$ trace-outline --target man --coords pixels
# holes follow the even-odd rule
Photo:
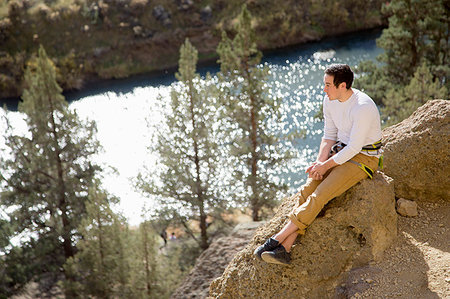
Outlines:
[[[328,67],[325,71],[324,80],[324,89],[325,95],[323,101],[324,125],[324,133],[316,161],[307,168],[308,177],[307,181],[296,195],[299,199],[298,204],[289,216],[290,221],[277,233],[256,249],[254,253],[256,257],[269,263],[284,264],[290,264],[290,250],[298,234],[304,234],[307,227],[312,223],[326,203],[344,192],[363,179],[372,176],[378,165],[380,156],[381,136],[380,116],[377,107],[371,98],[361,91],[351,88],[353,81],[353,73],[348,65],[339,64]]]

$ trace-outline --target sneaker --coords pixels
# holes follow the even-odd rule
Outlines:
[[[290,252],[289,254],[281,244],[271,251],[266,251],[261,254],[262,259],[266,262],[269,263],[279,264],[283,265],[287,265],[291,263],[291,261]]]
[[[261,255],[263,252],[272,250],[276,248],[279,244],[280,243],[276,240],[272,238],[268,238],[265,243],[257,248],[256,249],[254,252],[254,254],[257,258],[261,260]]]

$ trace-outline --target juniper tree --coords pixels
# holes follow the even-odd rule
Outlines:
[[[144,221],[140,223],[138,230],[134,231],[133,232],[132,246],[133,250],[132,278],[131,283],[133,287],[133,298],[157,298],[168,297],[161,294],[165,291],[166,292],[169,290],[163,290],[161,287],[168,278],[161,275],[159,267],[163,268],[167,267],[165,256],[157,251],[156,233],[152,228],[149,221]],[[176,269],[171,270],[176,271]]]
[[[445,86],[441,86],[437,79],[433,79],[430,71],[427,65],[424,62],[416,71],[410,82],[404,89],[397,91],[393,90],[389,90],[386,95],[385,103],[386,107],[383,108],[383,112],[387,110],[387,114],[392,118],[386,120],[386,124],[395,124],[396,121],[408,118],[418,107],[424,104],[429,100],[446,98],[445,97],[449,94]]]
[[[111,204],[117,203],[118,199],[109,195],[99,187],[99,183],[95,182],[89,189],[89,199],[86,203],[86,213],[77,229],[81,237],[77,243],[77,252],[74,257],[68,259],[64,267],[66,271],[76,277],[76,281],[69,281],[63,282],[63,287],[68,291],[80,297],[117,298],[129,298],[132,292],[130,287],[131,267],[131,261],[135,252],[131,249],[130,239],[125,219],[111,210]]]
[[[217,49],[221,71],[219,72],[220,88],[219,92],[221,96],[224,109],[224,118],[228,121],[229,153],[233,158],[234,168],[233,175],[235,185],[242,184],[241,193],[236,195],[241,200],[249,203],[253,220],[260,220],[261,208],[266,207],[273,208],[277,203],[276,198],[279,192],[287,189],[286,185],[277,181],[271,172],[281,168],[284,162],[293,157],[289,151],[289,144],[282,141],[301,136],[294,130],[289,135],[283,131],[285,123],[283,119],[282,107],[283,103],[282,99],[273,95],[272,90],[269,84],[269,70],[267,66],[259,66],[263,54],[257,49],[254,32],[251,25],[252,18],[248,10],[244,6],[238,18],[234,39],[229,38],[225,32],[222,33],[222,40]]]
[[[407,107],[418,107],[428,95],[420,100],[410,93],[411,89],[406,89],[408,85],[415,84],[412,80],[415,74],[421,66],[426,65],[431,75],[430,80],[424,84],[434,85],[434,81],[438,83],[437,90],[444,86],[448,90],[450,86],[448,76],[450,72],[449,62],[450,48],[450,12],[445,1],[441,0],[424,1],[404,0],[395,0],[387,3],[383,7],[383,12],[389,16],[389,27],[384,30],[377,42],[378,46],[386,50],[376,59],[381,63],[366,62],[359,64],[358,70],[363,76],[355,82],[355,86],[363,89],[380,105],[385,106],[383,116],[384,120],[389,124],[395,123],[408,116],[412,111]],[[408,103],[405,110],[402,103]]]
[[[160,169],[159,173],[150,169],[138,176],[139,189],[157,199],[162,211],[170,210],[173,218],[181,221],[190,236],[197,240],[199,246],[203,249],[208,248],[207,216],[212,216],[220,220],[220,212],[224,201],[218,189],[217,165],[218,147],[214,137],[213,124],[215,113],[214,105],[209,87],[204,85],[196,71],[196,65],[198,58],[197,51],[187,39],[180,49],[179,69],[176,76],[180,84],[173,86],[170,97],[170,103],[165,107],[164,126],[157,129],[157,136],[151,151],[159,155],[157,166],[153,169]],[[200,239],[189,228],[188,221],[198,220],[200,231]],[[207,82],[212,81],[208,75]],[[154,175],[160,176],[155,180]]]
[[[8,208],[8,217],[15,230],[15,235],[23,234],[30,237],[30,241],[23,243],[33,250],[35,257],[28,262],[36,266],[34,275],[39,282],[39,277],[51,275],[54,281],[59,278],[61,268],[65,261],[75,254],[75,241],[80,220],[86,211],[85,204],[88,194],[88,188],[100,167],[92,163],[91,159],[98,151],[99,145],[95,138],[96,128],[95,123],[81,121],[75,112],[70,110],[56,81],[55,67],[41,46],[34,62],[29,63],[25,75],[26,88],[22,96],[23,102],[19,103],[18,109],[24,116],[28,132],[24,135],[16,135],[6,116],[7,128],[4,134],[7,151],[0,159],[2,187],[0,206]],[[64,273],[67,280],[74,279]],[[65,296],[70,298],[71,294]]]

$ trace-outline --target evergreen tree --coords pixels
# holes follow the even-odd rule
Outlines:
[[[187,39],[180,49],[179,70],[176,76],[180,83],[171,90],[171,101],[165,109],[165,128],[158,128],[156,140],[151,150],[159,155],[158,165],[153,169],[160,169],[159,173],[150,169],[147,174],[142,174],[138,176],[139,187],[143,192],[156,197],[161,205],[161,213],[168,213],[183,224],[189,234],[198,241],[200,247],[205,250],[209,245],[207,227],[207,217],[212,216],[216,219],[220,219],[220,214],[224,201],[218,189],[219,180],[217,174],[218,148],[214,134],[214,123],[215,111],[209,86],[203,86],[199,76],[196,72],[196,65],[198,58],[197,51]],[[200,230],[200,239],[190,230],[187,222],[192,220],[198,221]],[[153,175],[159,174],[159,182],[155,181]],[[211,81],[209,76],[206,81]]]
[[[268,85],[269,71],[268,67],[258,67],[263,55],[257,48],[251,24],[252,18],[245,5],[238,18],[235,37],[231,39],[223,32],[221,41],[217,49],[221,70],[219,76],[221,84],[220,92],[224,109],[224,116],[228,122],[230,152],[234,165],[234,185],[241,185],[241,191],[237,195],[241,201],[249,202],[253,220],[260,220],[261,208],[266,207],[273,208],[277,203],[276,198],[279,192],[288,189],[285,184],[277,183],[269,171],[279,168],[283,163],[292,157],[289,151],[290,147],[282,142],[289,137],[282,132],[284,123],[281,109],[282,99],[272,95],[270,86]],[[292,132],[291,138],[300,137],[296,132]]]
[[[139,229],[132,233],[133,237],[130,246],[133,246],[133,257],[131,266],[133,270],[131,274],[132,296],[134,298],[162,298],[161,291],[158,284],[158,279],[164,280],[167,278],[159,276],[158,269],[158,263],[164,264],[164,258],[159,256],[156,250],[156,239],[155,234],[150,227],[150,223],[148,221],[144,221],[139,225]]]
[[[86,211],[85,204],[88,194],[88,188],[100,168],[89,161],[98,152],[99,144],[95,139],[96,127],[93,122],[87,123],[80,121],[76,113],[70,110],[56,81],[55,67],[41,46],[37,59],[29,64],[25,75],[26,89],[22,95],[23,102],[19,103],[18,111],[23,113],[29,132],[24,136],[15,135],[6,116],[7,130],[4,134],[7,148],[10,152],[0,158],[0,168],[3,174],[1,178],[3,185],[0,201],[1,207],[9,207],[8,216],[16,234],[30,236],[30,241],[25,244],[33,250],[34,257],[27,262],[35,266],[35,279],[41,283],[43,276],[51,276],[53,283],[60,278],[62,266],[67,259],[74,256],[77,231],[80,220]],[[64,272],[66,280],[74,280],[69,274]],[[66,297],[71,298],[71,294],[67,292]]]
[[[447,88],[439,83],[437,78],[433,80],[430,70],[424,62],[416,71],[410,82],[404,89],[398,90],[391,89],[387,92],[385,102],[386,107],[382,110],[387,110],[392,119],[387,119],[386,124],[388,125],[395,124],[397,120],[409,117],[416,109],[424,104],[429,100],[436,99],[444,99],[448,94]]]
[[[129,246],[129,235],[125,220],[111,210],[110,204],[119,202],[116,198],[110,196],[104,191],[99,189],[98,182],[89,189],[89,199],[86,205],[86,215],[81,222],[78,229],[81,238],[77,243],[77,247],[78,251],[74,257],[69,259],[65,266],[66,271],[72,274],[78,280],[63,282],[63,286],[68,292],[76,294],[82,297],[88,297],[93,296],[99,298],[130,298],[131,291],[130,284],[131,269],[130,265],[130,261],[133,255],[133,251]]]
[[[360,64],[357,71],[363,75],[356,83],[356,87],[363,89],[374,98],[375,102],[383,106],[383,119],[389,124],[399,122],[411,113],[411,107],[418,107],[427,98],[441,94],[440,88],[445,86],[447,91],[450,87],[450,83],[447,78],[450,73],[449,59],[450,53],[450,12],[447,1],[441,0],[421,1],[415,0],[393,0],[385,4],[382,11],[389,16],[389,27],[383,31],[382,35],[377,41],[378,46],[386,51],[377,58],[380,63],[366,62]],[[417,84],[417,77],[413,83],[415,74],[424,72],[424,64],[431,75],[427,81],[421,81],[437,89],[433,92],[429,91],[426,96],[420,99],[411,93],[414,88],[410,86]]]

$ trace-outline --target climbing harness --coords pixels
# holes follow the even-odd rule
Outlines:
[[[370,152],[377,151],[377,153],[379,152],[382,146],[381,140],[372,144],[366,145],[362,147],[362,151]],[[330,154],[336,154],[346,146],[346,144],[340,141],[337,141],[332,147],[330,151]]]
[[[377,155],[380,151],[382,146],[381,140],[371,144],[367,145],[363,147],[362,146],[362,151],[370,152],[377,151]],[[357,162],[353,160],[349,160],[348,162],[350,162],[356,165],[366,173],[369,177],[371,180],[373,177],[374,171],[369,167],[366,165],[362,163]],[[340,141],[337,141],[332,147],[330,151],[330,155],[332,155],[336,154],[343,149],[346,145],[346,144]],[[383,155],[381,155],[379,159],[379,161],[378,165],[382,170],[383,166]]]
[[[382,140],[378,141],[372,144],[368,145],[367,145],[363,147],[362,148],[363,151],[377,151],[381,149],[382,145],[381,141]]]
[[[366,173],[371,180],[373,177],[374,172],[371,168],[366,165],[362,163],[357,162],[353,160],[348,160],[348,162],[350,162],[356,165]]]

